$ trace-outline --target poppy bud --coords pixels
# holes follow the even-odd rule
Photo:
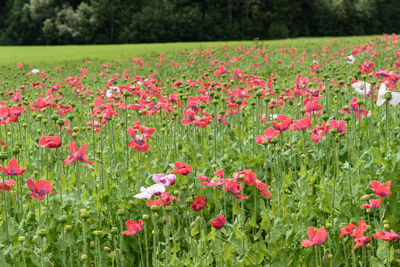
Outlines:
[[[75,138],[78,136],[77,133],[72,133],[72,137]]]
[[[112,250],[112,249],[106,246],[105,248],[104,246],[104,251],[109,252],[113,251]]]
[[[162,131],[160,132],[165,132],[166,131],[166,127],[165,129],[164,127],[160,129]]]
[[[368,201],[370,199],[370,195],[364,195],[359,199],[362,201]]]
[[[56,121],[60,118],[59,117],[58,115],[52,115],[51,118],[51,120]]]
[[[25,236],[19,236],[18,239],[19,242],[24,242],[25,240]]]
[[[162,218],[162,222],[164,225],[167,224],[167,218],[165,216]]]
[[[305,154],[301,154],[300,158],[301,156],[301,159],[305,159],[306,157],[306,155]]]
[[[93,241],[90,242],[90,247],[91,249],[95,249],[95,242]]]
[[[332,228],[332,224],[331,223],[327,223],[326,226],[327,229],[331,229]]]
[[[27,123],[23,123],[22,126],[24,128],[28,127],[27,126]]]
[[[73,131],[74,133],[79,132],[80,128],[78,127],[73,127]]]
[[[59,126],[63,126],[65,124],[65,120],[61,119],[59,119],[58,121],[57,119],[57,123]]]
[[[67,216],[66,215],[62,215],[58,217],[57,222],[63,224],[67,222]]]
[[[80,212],[82,218],[84,219],[88,219],[90,217],[89,212],[85,209],[81,209]]]
[[[186,200],[186,202],[193,202],[193,197],[187,197]]]
[[[38,129],[36,130],[39,135],[41,133],[41,129]]]
[[[38,234],[41,238],[42,237],[46,236],[48,232],[47,228],[41,228],[43,229],[39,229]]]
[[[90,109],[94,109],[95,107],[96,106],[92,103],[89,105]]]
[[[99,149],[95,151],[97,152],[96,153],[99,155],[103,152]]]
[[[43,118],[42,123],[46,125],[48,122],[48,120],[46,119],[44,119]]]
[[[190,191],[191,190],[193,189],[193,185],[191,185],[188,187]]]
[[[179,190],[174,190],[174,195],[179,195],[180,191],[179,193]]]
[[[218,100],[214,99],[212,102],[213,103],[211,104],[218,105]]]
[[[100,230],[96,230],[92,232],[94,233],[93,234],[98,237],[102,235],[102,231]]]
[[[388,230],[389,228],[389,224],[384,224],[383,226],[385,230]]]
[[[125,214],[125,210],[123,209],[118,209],[117,212],[118,217],[119,216],[123,216]]]
[[[390,101],[392,98],[392,93],[390,92],[386,92],[384,95],[384,97],[386,101]]]
[[[241,103],[242,105],[242,100],[241,99],[237,99],[236,102],[236,104],[240,105]]]
[[[383,220],[384,225],[385,224],[389,224],[389,221],[385,219],[386,220]]]
[[[358,223],[357,222],[356,218],[350,218],[350,222],[354,224],[354,223]]]
[[[372,229],[371,225],[367,225],[366,228],[367,230],[371,230]]]
[[[196,225],[196,221],[193,221],[190,225],[190,227],[191,229],[195,227]]]
[[[263,140],[262,143],[262,145],[266,146],[267,145],[270,143],[266,140]]]
[[[337,129],[338,128],[333,128],[332,127],[331,132],[335,134],[338,132]]]
[[[21,148],[22,147],[22,143],[20,141],[16,141],[15,144],[16,147]]]
[[[303,106],[303,108],[301,108],[300,112],[303,114],[307,113],[306,112],[306,110]]]
[[[38,176],[39,173],[36,169],[33,174],[35,175],[33,176]]]
[[[338,134],[335,138],[336,143],[339,143],[340,139]]]
[[[112,227],[110,231],[111,234],[117,234],[119,232],[117,227]]]
[[[12,152],[14,155],[18,155],[20,153],[20,149],[17,147],[15,148],[13,148]]]
[[[225,113],[225,111],[223,110],[219,112],[220,115],[224,115]]]
[[[130,96],[130,93],[127,91],[126,90],[123,94],[123,98],[124,96],[125,98]]]
[[[7,153],[5,152],[0,152],[0,159],[4,160],[7,159]]]
[[[87,254],[82,254],[81,256],[81,260],[84,261],[86,261],[88,258]]]
[[[222,157],[221,160],[222,163],[224,163],[228,161],[229,160],[225,157]]]
[[[216,169],[217,167],[217,165],[215,164],[213,164],[211,165],[213,169]]]
[[[149,219],[149,215],[147,214],[143,214],[142,217],[143,220],[148,220]]]

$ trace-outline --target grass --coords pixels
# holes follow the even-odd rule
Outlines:
[[[242,45],[246,46],[254,43],[254,41],[232,41],[228,42],[222,41],[217,42],[190,42],[168,43],[138,44],[102,45],[76,45],[54,46],[0,46],[0,66],[5,66],[20,63],[31,65],[34,67],[42,67],[49,65],[63,64],[74,61],[89,60],[125,60],[153,54],[159,52],[165,53],[180,50],[194,49],[197,48],[201,50],[214,45],[218,47],[225,45]],[[306,47],[320,46],[331,40],[346,41],[350,44],[350,37],[320,37],[318,38],[300,38],[280,40],[259,41],[259,45],[268,45],[272,47],[278,46],[282,43],[286,46],[294,46],[298,49],[302,49]],[[362,36],[358,37],[351,37],[352,44],[356,45],[367,40],[371,36]]]

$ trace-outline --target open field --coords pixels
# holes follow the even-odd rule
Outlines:
[[[0,47],[0,161],[1,165],[0,188],[0,266],[323,266],[398,266],[400,262],[400,221],[397,211],[399,206],[400,132],[399,92],[400,44],[396,34],[364,37],[326,38],[241,42],[39,47]]]

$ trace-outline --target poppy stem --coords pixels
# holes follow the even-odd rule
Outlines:
[[[5,223],[5,228],[7,241],[9,240],[8,221],[7,204],[7,195],[5,189],[5,182],[4,169],[5,167],[4,162],[4,158],[2,161],[2,167],[3,165],[2,172],[2,191],[4,205]]]

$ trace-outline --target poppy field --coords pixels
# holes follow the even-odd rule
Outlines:
[[[398,266],[400,262],[400,221],[397,210],[400,204],[399,186],[400,182],[400,95],[399,84],[400,52],[399,37],[395,34],[358,38],[341,38],[297,43],[284,41],[271,45],[257,40],[242,44],[209,44],[200,48],[184,48],[115,60],[85,59],[39,66],[21,61],[0,69],[0,161],[2,175],[0,181],[0,242],[2,266],[354,266]]]

